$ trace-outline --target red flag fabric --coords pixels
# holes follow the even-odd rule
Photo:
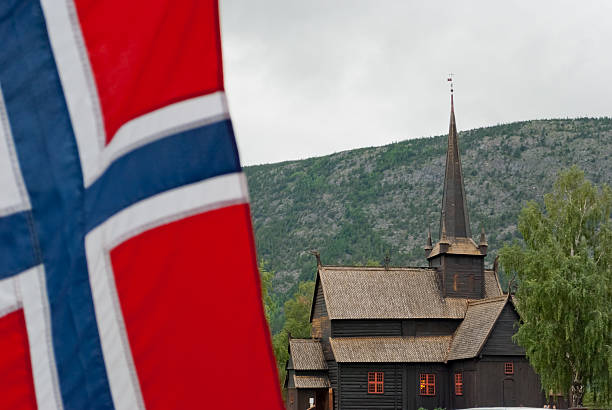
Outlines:
[[[0,56],[0,186],[6,187],[0,208],[0,372],[16,376],[0,387],[2,408],[94,409],[240,409],[245,408],[282,409],[278,379],[262,303],[246,184],[225,99],[217,0],[156,1],[8,0],[0,4],[0,33],[4,41]]]

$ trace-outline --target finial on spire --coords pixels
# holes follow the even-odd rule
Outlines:
[[[453,73],[449,73],[448,75],[447,82],[451,83],[450,84],[451,102],[451,111],[454,111],[454,100],[453,96],[454,92],[454,85],[453,78],[454,74]]]

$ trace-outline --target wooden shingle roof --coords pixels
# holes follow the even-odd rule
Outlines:
[[[451,238],[449,241],[449,248],[445,253],[449,254],[466,255],[479,256],[483,256],[478,247],[472,238],[456,237],[458,238]],[[428,260],[441,253],[440,248],[440,243],[438,242],[433,248],[431,252],[428,256]]]
[[[437,284],[435,268],[393,268],[347,267],[338,267],[324,266],[319,269],[320,282],[323,287],[326,306],[330,319],[395,319],[440,318],[459,319],[463,318],[467,307],[467,299],[459,298],[443,298]]]
[[[471,358],[475,357],[479,354],[491,331],[508,300],[507,296],[500,296],[500,297],[469,302],[467,311],[464,319],[457,329],[452,341],[449,353],[448,360],[453,360]]]
[[[322,348],[320,343],[318,340],[310,339],[289,339],[289,350],[293,364],[293,368],[296,370],[327,370],[328,368],[327,364],[324,358]]]
[[[352,337],[330,338],[331,347],[336,361],[361,363],[376,362],[445,362],[451,341],[453,336],[430,336],[426,337]]]
[[[294,375],[294,383],[296,388],[312,389],[313,388],[329,388],[330,384],[329,379],[327,375]]]
[[[484,273],[485,298],[492,298],[502,296],[503,292],[500,285],[495,271],[491,270],[485,270]]]

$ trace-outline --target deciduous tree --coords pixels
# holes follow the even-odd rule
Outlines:
[[[306,338],[310,337],[310,312],[315,285],[313,281],[308,281],[300,283],[297,290],[292,299],[288,300],[284,305],[286,320],[283,329],[273,337],[273,346],[279,372],[280,383],[283,382],[285,374],[285,365],[289,357],[287,349],[289,333],[293,338]]]
[[[259,268],[261,283],[262,297],[262,301],[263,301],[266,319],[270,328],[272,327],[272,319],[278,307],[272,297],[272,280],[274,276],[274,272],[269,270],[267,267],[267,263],[262,259],[259,264]]]
[[[514,272],[518,277],[516,302],[521,322],[514,339],[525,348],[528,359],[541,378],[543,389],[568,392],[572,406],[580,406],[585,388],[597,391],[598,395],[610,397],[612,369],[612,227],[610,216],[612,208],[612,192],[606,184],[600,189],[586,180],[583,172],[575,166],[568,170],[560,173],[551,193],[545,195],[543,206],[535,202],[529,202],[520,214],[518,228],[524,239],[524,244],[506,245],[500,252],[500,261],[506,272]]]

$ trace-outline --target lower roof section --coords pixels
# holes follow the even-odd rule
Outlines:
[[[425,337],[353,337],[329,338],[335,359],[338,363],[399,362],[445,362],[453,336],[429,336]]]
[[[302,389],[330,388],[330,383],[327,375],[294,375],[294,383],[296,388]]]
[[[310,339],[292,339],[289,340],[289,353],[294,370],[327,370],[327,365],[323,353],[321,344],[318,340]]]

